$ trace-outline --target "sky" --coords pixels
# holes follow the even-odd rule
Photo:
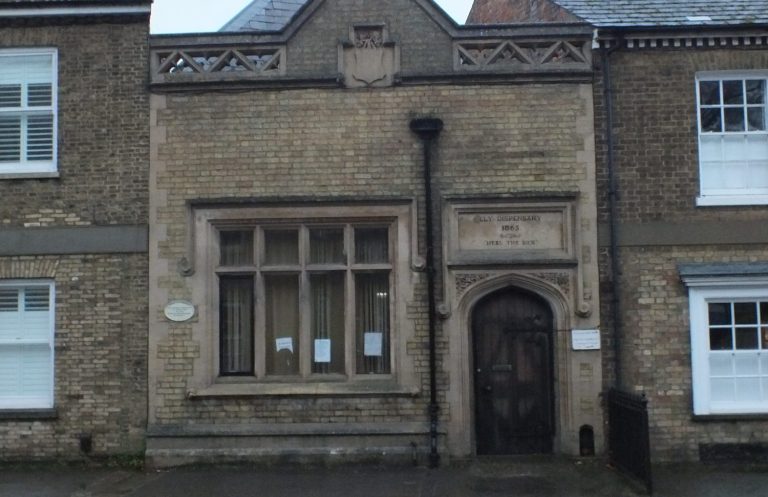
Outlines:
[[[216,31],[237,13],[252,0],[154,0],[150,26],[152,34],[195,32],[207,32]],[[473,0],[435,0],[439,5],[460,24],[464,24]]]

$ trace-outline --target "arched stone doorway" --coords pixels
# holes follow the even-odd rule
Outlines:
[[[473,308],[471,318],[473,348],[476,450],[478,454],[531,454],[552,452],[555,432],[554,361],[554,315],[547,301],[534,293],[517,287],[506,287],[494,291],[480,299]]]

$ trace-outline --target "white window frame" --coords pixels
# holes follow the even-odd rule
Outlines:
[[[38,161],[32,161],[26,160],[26,134],[24,125],[21,131],[21,160],[17,162],[0,162],[0,175],[10,177],[14,175],[22,175],[26,176],[40,174],[40,175],[53,174],[57,173],[58,154],[58,51],[54,48],[27,48],[23,49],[0,49],[0,68],[2,64],[2,59],[8,57],[24,57],[44,55],[51,55],[51,107],[36,107],[31,111],[24,101],[22,91],[22,107],[0,107],[0,115],[18,115],[22,116],[34,113],[51,112],[53,124],[52,135],[52,160]]]
[[[749,414],[761,414],[768,413],[768,401],[744,402],[715,402],[711,400],[709,356],[710,351],[709,338],[709,320],[708,303],[713,302],[764,301],[768,300],[768,278],[759,277],[731,278],[712,277],[708,278],[698,278],[686,281],[689,288],[690,333],[691,340],[693,407],[694,415]],[[768,354],[768,350],[757,350],[758,356]]]
[[[702,140],[702,136],[719,136],[723,137],[730,136],[768,136],[768,129],[759,131],[749,131],[710,133],[702,133],[700,82],[705,81],[760,79],[766,80],[766,84],[768,88],[768,70],[754,70],[752,71],[712,71],[700,72],[696,74],[695,85],[697,136],[699,164],[699,171],[700,193],[696,200],[696,206],[759,205],[768,204],[768,188],[752,189],[748,188],[738,189],[706,190],[704,184],[704,158]],[[763,107],[768,120],[768,90]],[[723,109],[724,105],[721,99],[719,106]],[[764,159],[768,163],[768,155]]]
[[[49,291],[49,327],[46,340],[42,342],[38,340],[6,340],[0,339],[0,347],[13,347],[26,344],[33,344],[37,345],[46,344],[50,347],[49,382],[50,387],[44,399],[40,398],[30,403],[30,399],[23,397],[10,397],[4,398],[0,395],[0,410],[18,410],[41,409],[49,409],[54,407],[55,375],[55,285],[53,281],[47,280],[2,280],[0,284],[0,288],[24,289],[38,287],[46,287]]]

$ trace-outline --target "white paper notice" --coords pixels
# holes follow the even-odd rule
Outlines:
[[[572,346],[573,350],[600,350],[600,333],[598,329],[574,329],[572,332]]]
[[[378,357],[382,356],[382,344],[383,334],[380,332],[365,332],[364,335],[364,356],[374,356]]]
[[[331,363],[331,339],[314,339],[314,363]]]
[[[278,353],[282,350],[288,350],[293,354],[293,341],[292,337],[287,337],[283,338],[276,338],[276,349]]]

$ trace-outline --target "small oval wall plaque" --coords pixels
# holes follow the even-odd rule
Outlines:
[[[187,321],[193,317],[195,313],[195,307],[191,302],[184,300],[170,301],[165,307],[164,312],[167,319],[176,322],[182,322]]]

